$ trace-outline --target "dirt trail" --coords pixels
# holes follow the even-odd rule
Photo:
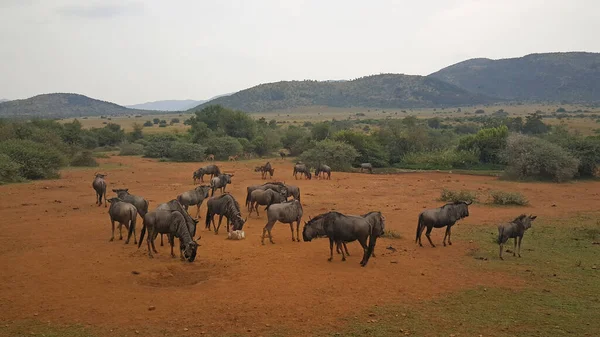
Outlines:
[[[271,159],[276,170],[275,178],[301,187],[305,218],[333,209],[352,215],[380,209],[386,217],[386,226],[401,233],[404,238],[397,240],[382,239],[377,243],[377,258],[372,258],[366,268],[359,267],[361,252],[358,243],[348,244],[351,255],[343,264],[339,255],[328,263],[328,241],[320,239],[309,243],[291,242],[289,225],[276,224],[273,233],[276,244],[260,246],[260,235],[266,220],[266,212],[252,216],[245,228],[246,240],[228,241],[223,226],[219,235],[204,230],[205,204],[201,209],[199,232],[202,236],[197,261],[190,264],[169,257],[169,247],[156,245],[160,253],[148,260],[145,243],[139,250],[134,244],[124,245],[122,241],[109,242],[110,224],[106,208],[94,206],[94,192],[91,187],[94,170],[66,170],[59,180],[0,186],[0,265],[0,316],[2,321],[32,319],[70,324],[79,323],[124,329],[169,329],[175,325],[213,334],[251,331],[258,333],[270,326],[287,325],[299,331],[308,331],[318,325],[334,325],[338,319],[375,305],[396,301],[424,299],[479,285],[519,287],[525,284],[519,280],[508,281],[497,274],[480,272],[464,266],[467,253],[478,244],[455,239],[452,247],[440,247],[444,230],[434,230],[432,237],[438,248],[416,248],[414,241],[417,215],[423,208],[438,207],[440,188],[479,190],[495,189],[520,191],[531,200],[531,206],[524,208],[501,208],[475,204],[470,207],[471,216],[458,224],[453,233],[470,226],[489,226],[494,232],[496,222],[511,219],[524,211],[543,217],[556,217],[589,210],[599,200],[600,182],[565,184],[522,184],[499,181],[495,178],[441,173],[414,173],[398,175],[380,175],[333,173],[332,180],[293,180],[291,162]],[[202,164],[174,164],[133,157],[111,157],[100,162],[111,163],[107,178],[109,188],[126,187],[150,200],[150,210],[192,187],[192,172]],[[263,183],[259,173],[252,172],[255,162],[218,163],[225,172],[235,173],[230,191],[243,205],[247,185]],[[385,249],[390,244],[399,250],[395,253]],[[142,221],[138,218],[138,239]]]

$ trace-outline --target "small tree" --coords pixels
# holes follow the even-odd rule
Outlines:
[[[342,142],[331,140],[324,140],[316,143],[314,148],[302,153],[300,159],[308,165],[312,167],[316,167],[320,164],[328,164],[333,170],[342,171],[347,171],[351,169],[351,164],[359,155],[358,151],[350,145]]]
[[[217,137],[206,140],[203,144],[207,147],[207,153],[214,154],[216,159],[220,160],[224,160],[231,156],[236,155],[242,153],[243,148],[239,141],[235,138],[227,136],[223,137]]]
[[[152,127],[154,125],[152,121],[147,121],[142,125],[145,127]]]
[[[478,131],[477,134],[468,136],[460,140],[458,150],[473,150],[478,151],[479,155],[480,161],[484,163],[501,163],[501,160],[499,156],[500,152],[506,145],[506,139],[508,136],[508,128],[504,125],[496,128],[488,128]]]
[[[160,123],[160,119],[158,118],[154,118],[153,120],[153,124],[159,124]]]
[[[134,142],[139,139],[142,139],[143,137],[143,132],[142,134],[143,127],[144,126],[138,123],[134,123],[133,125],[133,129],[127,136],[127,137],[130,142]]]
[[[6,154],[12,161],[20,166],[19,175],[27,179],[42,179],[57,178],[59,168],[67,163],[65,156],[57,150],[44,144],[34,142],[30,140],[13,139],[0,143],[0,153]]]
[[[180,123],[180,119],[178,118],[172,118],[171,120],[171,124],[176,124]]]
[[[178,142],[174,142],[171,146],[169,153],[170,157],[173,161],[180,162],[199,162],[204,160],[205,155],[206,147],[197,144],[189,143]]]

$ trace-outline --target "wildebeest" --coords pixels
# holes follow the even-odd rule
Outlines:
[[[257,189],[251,192],[250,201],[250,211],[249,216],[254,209],[259,217],[258,208],[259,205],[264,205],[268,206],[275,203],[279,203],[287,201],[285,190],[283,193],[277,192],[271,189],[267,189],[263,190],[261,189]]]
[[[270,182],[262,185],[256,185],[248,186],[247,189],[247,195],[245,203],[249,211],[250,209],[250,198],[252,191],[259,189],[262,190],[271,189],[282,194],[286,194],[286,199],[288,195],[288,193],[287,186],[284,184],[280,182]]]
[[[439,208],[425,210],[419,214],[415,244],[417,241],[422,248],[421,236],[424,229],[428,228],[425,234],[432,247],[436,247],[430,239],[430,234],[433,228],[440,228],[447,227],[444,237],[443,244],[446,247],[446,236],[448,239],[448,244],[452,245],[450,238],[451,236],[451,227],[459,220],[469,216],[468,206],[473,203],[471,202],[458,201],[458,202],[449,203]]]
[[[92,186],[96,193],[96,204],[99,206],[103,205],[102,204],[102,198],[104,195],[104,199],[105,207],[107,207],[106,200],[106,183],[104,179],[106,175],[106,174],[95,173],[95,178],[93,181]]]
[[[229,161],[237,161],[239,157],[239,154],[234,156],[229,156]]]
[[[285,184],[282,184],[286,187],[287,191],[286,199],[287,198],[292,197],[296,200],[300,201],[300,197],[301,193],[300,192],[300,188],[296,186],[283,183]]]
[[[271,176],[269,177],[273,177],[274,171],[275,170],[270,163],[271,162],[267,162],[265,165],[257,167],[258,168],[254,170],[261,173],[261,177],[262,179],[266,179],[267,177],[267,173]]]
[[[136,238],[135,230],[137,214],[137,210],[135,206],[129,203],[123,201],[118,198],[114,197],[107,200],[111,204],[108,213],[111,221],[112,229],[112,233],[111,237],[109,241],[114,241],[115,220],[119,222],[118,228],[120,236],[119,240],[122,240],[122,226],[124,225],[128,232],[127,241],[126,239],[125,244],[128,244],[133,233],[134,243],[137,243]]]
[[[264,244],[265,233],[268,231],[269,239],[272,244],[274,244],[272,237],[271,231],[274,225],[277,221],[289,224],[292,236],[292,241],[295,241],[294,236],[293,223],[296,222],[296,238],[297,242],[300,242],[299,233],[299,226],[303,213],[303,209],[300,201],[296,200],[271,205],[266,208],[268,221],[264,228],[262,233],[261,244]]]
[[[360,166],[360,172],[362,173],[365,171],[363,170],[368,170],[372,175],[373,171],[373,167],[371,163],[362,163]]]
[[[123,201],[133,204],[136,208],[138,213],[142,219],[148,211],[149,206],[149,202],[147,200],[140,196],[133,195],[128,192],[128,188],[123,189],[113,189],[112,191],[116,193],[118,198]]]
[[[231,177],[235,176],[233,174],[221,174],[217,176],[212,178],[210,182],[210,186],[212,190],[211,196],[214,196],[214,193],[216,189],[220,189],[222,194],[223,193],[225,192],[226,186],[227,184],[231,184]]]
[[[207,212],[205,222],[206,229],[210,229],[210,223],[212,222],[215,234],[217,234],[221,224],[223,216],[225,216],[227,220],[227,230],[229,233],[229,225],[232,224],[232,230],[242,230],[247,219],[242,218],[239,204],[232,195],[228,193],[225,193],[216,197],[211,197],[207,202]],[[214,217],[217,213],[219,216],[219,221],[218,226],[215,226]]]
[[[207,156],[207,160],[210,161],[214,161],[215,159],[215,158],[214,154],[210,154]]]
[[[171,256],[175,257],[173,250],[175,237],[179,238],[180,244],[180,258],[192,262],[195,260],[198,245],[189,231],[184,215],[180,211],[163,210],[151,211],[145,215],[143,228],[138,247],[140,247],[144,236],[144,229],[147,229],[148,233],[147,241],[149,258],[153,258],[152,251],[158,253],[153,242],[158,234],[168,234],[169,242],[171,246]]]
[[[199,211],[201,206],[204,199],[208,198],[211,187],[207,185],[200,185],[193,190],[189,191],[179,194],[176,198],[183,207],[187,211],[189,206],[193,205],[197,205],[197,211],[196,218],[199,218]]]
[[[379,211],[370,212],[362,216],[345,215],[336,211],[332,211],[320,215],[312,219],[304,225],[303,234],[304,241],[311,241],[314,237],[325,236],[329,237],[330,247],[330,256],[328,261],[332,261],[333,257],[333,245],[335,242],[338,248],[346,242],[350,242],[358,240],[364,250],[363,257],[360,263],[363,267],[367,265],[368,261],[374,250],[377,238],[384,234],[385,226],[385,219]],[[342,261],[345,261],[345,255],[342,249]]]
[[[155,210],[156,211],[164,210],[177,211],[181,213],[184,217],[189,231],[193,238],[196,233],[196,226],[198,221],[192,218],[184,208],[184,207],[177,199],[173,199],[168,202],[160,204]],[[163,244],[163,239],[161,233],[161,247]],[[142,232],[146,231],[142,227]]]
[[[195,184],[198,179],[202,182],[204,182],[203,177],[204,175],[208,175],[212,178],[221,174],[221,172],[218,166],[213,164],[211,164],[200,168],[193,173],[193,183]]]
[[[282,151],[280,151],[279,154],[282,160],[286,157],[286,153]]]
[[[297,173],[301,173],[301,177],[303,175],[308,179],[310,180],[312,177],[310,170],[306,165],[307,164],[300,163],[296,163],[293,170],[293,175],[297,180]]]
[[[319,177],[320,174],[323,173],[323,178],[327,173],[327,179],[330,179],[331,173],[331,169],[330,167],[326,165],[321,164],[319,165],[318,165],[315,171],[315,176],[318,177]]]
[[[517,253],[519,257],[521,257],[520,253],[521,247],[521,242],[525,232],[527,229],[531,228],[532,221],[538,217],[533,215],[528,216],[525,214],[521,214],[519,217],[515,218],[512,222],[508,223],[503,223],[498,225],[498,235],[497,242],[499,245],[499,256],[502,261],[503,259],[502,254],[504,245],[510,238],[514,238],[514,246],[513,255],[514,257]],[[517,238],[518,240],[518,252],[517,249]]]

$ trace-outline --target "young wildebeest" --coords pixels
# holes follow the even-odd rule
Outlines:
[[[303,174],[309,181],[312,177],[310,170],[305,164],[300,163],[296,163],[294,167],[293,174],[293,175],[297,180],[297,173],[301,173],[301,178]]]
[[[210,182],[210,186],[212,190],[211,196],[214,196],[214,193],[216,189],[220,189],[222,194],[223,193],[225,192],[226,186],[227,184],[231,184],[231,177],[235,176],[233,174],[219,174],[221,175],[212,178]]]
[[[346,215],[333,211],[318,216],[305,223],[303,231],[303,237],[304,241],[311,241],[314,237],[327,236],[330,242],[330,256],[328,261],[332,261],[333,255],[333,245],[335,241],[337,248],[346,242],[350,242],[358,240],[364,251],[363,257],[360,263],[363,267],[366,265],[375,248],[377,238],[383,234],[385,229],[385,219],[381,213],[377,211],[368,213],[363,216],[358,216]],[[346,260],[343,250],[342,251],[342,261]],[[367,246],[367,238],[369,242]]]
[[[286,153],[282,151],[280,151],[279,154],[282,160],[286,157]]]
[[[210,230],[210,223],[212,222],[215,234],[217,234],[221,224],[223,216],[225,216],[227,220],[227,232],[229,232],[229,225],[232,224],[232,230],[242,230],[247,219],[242,219],[240,211],[240,207],[238,203],[232,195],[228,193],[225,193],[217,197],[211,197],[207,202],[207,212],[205,222],[205,228]],[[218,226],[215,226],[214,217],[215,213],[219,215],[219,221]]]
[[[104,179],[106,175],[106,174],[95,173],[95,178],[92,184],[92,186],[96,193],[96,205],[101,206],[102,202],[102,198],[104,195],[104,199],[105,207],[107,207],[106,200],[106,183]]]
[[[525,232],[527,229],[531,228],[532,221],[538,217],[533,215],[527,216],[526,214],[522,214],[510,223],[503,223],[498,225],[498,235],[497,242],[499,245],[499,256],[502,261],[503,259],[502,254],[504,245],[508,240],[510,238],[514,238],[514,246],[513,255],[514,257],[517,253],[519,257],[521,257],[520,253],[521,247],[521,242]],[[518,253],[517,250],[517,238],[518,240]]]
[[[158,234],[168,234],[168,239],[171,246],[171,257],[175,257],[173,250],[175,237],[179,238],[180,244],[180,258],[192,262],[195,260],[198,244],[194,241],[186,223],[184,215],[180,211],[162,210],[148,212],[144,218],[143,227],[138,248],[140,247],[144,236],[145,229],[148,230],[147,244],[149,257],[153,258],[152,251],[158,253],[155,247],[154,242]]]
[[[125,244],[128,244],[133,233],[134,243],[137,243],[136,238],[135,229],[137,214],[137,210],[135,206],[129,203],[123,201],[118,198],[114,197],[107,200],[111,205],[108,211],[110,218],[112,226],[112,233],[111,237],[109,241],[114,241],[115,220],[119,222],[118,228],[120,236],[119,240],[123,240],[122,233],[122,226],[124,225],[128,231],[128,235]]]
[[[264,165],[259,167],[259,171],[261,172],[261,177],[262,179],[266,179],[267,177],[267,173],[269,173],[269,174],[272,179],[274,172],[274,170],[271,165],[270,162],[268,162]]]
[[[198,221],[193,219],[184,208],[180,202],[176,199],[172,199],[172,200],[166,203],[159,204],[155,211],[165,210],[170,211],[177,211],[181,213],[184,217],[189,231],[193,238],[196,233],[196,225]],[[163,234],[161,234],[161,246],[163,246]],[[142,237],[145,230],[145,226],[142,229]],[[140,246],[142,240],[140,238]]]
[[[193,173],[193,181],[195,185],[198,179],[202,182],[204,182],[203,177],[205,175],[210,175],[211,179],[212,178],[221,174],[220,170],[218,166],[213,164],[212,164],[200,168]]]
[[[193,205],[197,205],[197,211],[196,218],[199,218],[199,211],[204,199],[208,198],[211,187],[206,185],[200,185],[193,190],[189,191],[179,194],[176,198],[183,207],[187,211],[189,206]]]
[[[320,173],[323,173],[323,176],[324,178],[326,173],[327,175],[327,179],[331,180],[330,179],[331,173],[331,169],[329,166],[320,164],[322,165],[320,165],[318,166],[315,171],[315,176],[318,177],[319,177]]]
[[[135,206],[139,214],[142,219],[148,211],[149,206],[149,202],[141,196],[136,196],[129,193],[127,188],[123,189],[113,189],[112,191],[116,193],[118,198],[123,201],[130,203]]]
[[[257,190],[257,189],[264,190],[271,189],[277,192],[282,194],[286,194],[286,198],[287,198],[288,192],[286,185],[280,182],[269,182],[271,183],[266,183],[262,185],[256,185],[248,186],[247,189],[247,195],[245,203],[248,208],[249,212],[251,210],[250,205],[250,198],[252,191]]]
[[[443,244],[446,247],[446,236],[448,239],[448,244],[452,245],[450,237],[451,237],[451,227],[459,220],[469,216],[468,205],[472,204],[472,202],[466,202],[460,201],[458,202],[450,203],[438,208],[425,210],[419,214],[417,230],[416,231],[416,239],[415,243],[419,243],[422,248],[421,236],[424,229],[428,228],[425,234],[432,247],[436,247],[430,239],[430,234],[433,228],[440,228],[447,227],[444,237]]]
[[[274,225],[278,221],[290,224],[290,226],[292,237],[292,241],[300,242],[299,233],[299,226],[303,213],[303,209],[299,200],[293,200],[288,202],[269,205],[271,206],[266,207],[268,220],[263,230],[261,242],[264,245],[265,234],[268,230],[269,239],[272,244],[274,244],[272,237],[271,231]],[[294,239],[293,222],[296,222],[296,239]]]
[[[258,205],[264,205],[268,206],[275,203],[281,203],[287,200],[285,192],[281,193],[275,191],[271,189],[261,190],[262,189],[257,189],[251,192],[250,201],[250,211],[249,216],[254,209],[259,217],[258,209]]]
[[[373,167],[371,163],[362,163],[360,166],[360,172],[362,173],[365,171],[363,170],[368,170],[372,175],[373,171]]]

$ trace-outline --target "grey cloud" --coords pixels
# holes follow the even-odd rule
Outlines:
[[[110,18],[114,17],[141,13],[144,8],[141,2],[126,2],[128,3],[114,4],[106,4],[84,5],[67,5],[57,8],[58,13],[64,16],[84,18],[99,19]]]

